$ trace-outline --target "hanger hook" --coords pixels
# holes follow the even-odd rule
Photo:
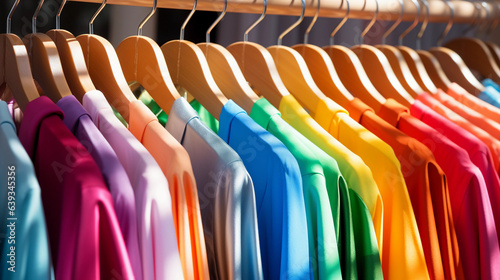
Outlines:
[[[404,37],[412,31],[418,24],[420,16],[421,10],[421,8],[419,2],[416,0],[412,0],[417,9],[417,14],[416,14],[414,22],[399,36],[399,41],[398,43],[400,46],[403,45],[403,41]]]
[[[498,16],[494,16],[492,22],[488,28],[486,34],[488,36],[490,36],[494,30],[495,30],[498,25],[500,21],[500,19]],[[497,2],[493,1],[494,4],[492,5],[495,5],[495,11],[498,15],[498,11],[500,10],[500,3],[495,3]],[[493,11],[492,12],[493,14]]]
[[[96,12],[92,17],[89,23],[89,34],[94,34],[94,29],[93,25],[96,18],[104,8],[106,6],[107,2],[107,0],[103,0],[102,4],[101,5]]]
[[[403,0],[399,0],[400,8],[401,8],[400,13],[398,18],[390,28],[383,34],[382,43],[385,44],[386,40],[386,39],[395,29],[401,22],[404,14],[404,2]]]
[[[465,34],[474,29],[481,21],[481,12],[482,8],[481,8],[480,4],[474,1],[474,4],[473,2],[474,8],[474,14],[478,13],[477,14],[474,18],[473,22],[471,22],[469,26],[462,32]],[[472,3],[473,1],[469,1]]]
[[[364,40],[364,37],[371,28],[375,23],[378,17],[379,11],[379,4],[378,0],[375,0],[376,6],[376,10],[372,19],[363,31],[362,30],[361,37],[361,41],[363,44]],[[366,3],[366,0],[365,1]]]
[[[61,29],[60,24],[61,18],[61,14],[64,7],[67,1],[68,0],[62,0],[60,7],[56,16],[56,29]]]
[[[190,13],[184,22],[181,27],[180,34],[180,40],[184,40],[185,30],[187,24],[190,20],[194,14],[196,10],[197,4],[197,0],[194,0],[193,8],[192,9]]]
[[[302,6],[302,11],[300,16],[298,20],[288,28],[279,35],[277,45],[282,45],[282,39],[292,30],[300,24],[303,20],[305,12],[306,5],[305,0],[301,0]]]
[[[142,34],[143,27],[148,20],[154,15],[157,9],[157,0],[154,0],[154,3],[151,11],[143,20],[138,27],[138,36],[141,36]]]
[[[6,33],[9,34],[11,33],[11,24],[12,16],[18,5],[20,1],[21,0],[15,0],[15,1],[12,6],[7,18],[6,27]]]
[[[345,0],[346,4],[346,12],[342,20],[332,32],[330,35],[330,39],[329,41],[330,45],[334,45],[334,37],[343,26],[345,24],[349,17],[350,11],[350,7],[349,0]]]
[[[224,7],[220,15],[219,16],[209,28],[206,33],[206,42],[209,43],[210,43],[210,34],[211,32],[220,21],[222,20],[226,13],[227,9],[228,1],[226,0],[224,2]]]
[[[487,30],[488,26],[488,22],[490,17],[491,11],[488,5],[485,1],[481,1],[481,7],[485,9],[486,14],[484,18],[481,23],[480,23],[478,28],[476,31],[476,37],[481,36],[481,34],[485,35],[485,31]]]
[[[312,29],[312,28],[316,22],[319,15],[320,5],[320,0],[316,0],[318,1],[318,5],[314,16],[304,35],[304,44],[308,44],[309,40],[309,34]],[[314,3],[314,1],[311,2]]]
[[[450,14],[448,23],[443,32],[440,36],[438,40],[438,46],[441,46],[444,39],[448,34],[452,27],[454,19],[454,8],[452,4],[451,4],[449,0],[441,0],[448,6]]]
[[[35,11],[32,18],[32,33],[37,33],[37,29],[36,27],[37,21],[37,17],[40,11],[42,6],[43,6],[44,0],[40,0],[36,10]]]
[[[263,12],[259,18],[245,31],[244,36],[244,42],[247,42],[248,40],[248,36],[249,32],[263,20],[266,14],[267,10],[267,0],[264,0],[264,7]]]
[[[427,1],[425,0],[420,0],[425,7],[426,11],[425,17],[420,30],[418,34],[417,35],[416,45],[417,49],[421,49],[421,39],[427,27],[429,20],[429,5]]]

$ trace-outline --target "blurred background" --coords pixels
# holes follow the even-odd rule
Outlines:
[[[132,35],[136,35],[138,25],[151,9],[143,7],[111,5],[106,6],[97,18],[94,24],[95,33],[108,39],[115,47],[125,38]],[[176,10],[159,8],[154,16],[144,27],[143,34],[156,40],[159,45],[171,40],[179,38],[181,25],[190,12],[186,10]],[[244,31],[260,16],[256,14],[228,13],[211,34],[211,41],[226,46],[234,42],[242,40]],[[87,3],[68,1],[62,13],[61,20],[61,27],[71,32],[76,36],[88,32],[88,24],[91,17],[97,10],[100,4]],[[266,15],[265,19],[250,33],[249,40],[265,46],[275,45],[280,34],[298,19],[298,15],[292,16]],[[218,16],[216,12],[197,11],[185,29],[185,39],[196,43],[205,41],[205,32]],[[32,16],[38,4],[39,0],[21,0],[13,16],[12,23],[12,32],[22,37],[31,32],[31,22]],[[369,21],[367,20],[349,19],[344,26],[335,37],[335,43],[349,47],[361,43],[360,34]],[[329,35],[342,19],[319,18],[310,34],[309,42],[319,46],[329,45]],[[45,32],[55,27],[55,17],[59,8],[61,0],[46,0],[38,17],[37,24],[38,32]],[[423,50],[437,45],[438,38],[445,28],[446,23],[430,23],[421,42]],[[368,44],[378,44],[382,42],[382,35],[394,22],[378,20],[365,37],[364,42]],[[283,44],[289,46],[303,42],[304,33],[312,18],[305,18],[301,25],[290,32],[283,40]],[[465,34],[472,35],[475,30],[466,24],[454,24],[445,41]],[[0,32],[5,32],[6,18],[14,0],[1,0],[0,5]],[[386,40],[387,44],[397,45],[399,35],[412,23],[403,21],[391,34]],[[412,48],[416,48],[416,37],[421,25],[420,23],[412,32],[405,37],[403,44]],[[499,27],[487,39],[500,44]]]

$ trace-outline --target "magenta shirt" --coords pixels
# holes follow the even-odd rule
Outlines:
[[[63,113],[49,98],[42,96],[30,102],[26,107],[20,129],[19,138],[33,162],[42,192],[42,201],[46,217],[52,256],[56,274],[56,279],[73,279],[77,280],[98,279],[134,279],[132,268],[114,209],[112,198],[98,167],[87,151],[70,132],[63,122]]]
[[[101,133],[97,128],[87,112],[75,97],[71,95],[63,98],[57,102],[57,106],[63,111],[64,115],[63,121],[65,124],[87,150],[97,164],[102,174],[113,199],[115,211],[128,252],[136,280],[142,279],[142,270],[138,242],[135,197],[129,178],[113,149]]]

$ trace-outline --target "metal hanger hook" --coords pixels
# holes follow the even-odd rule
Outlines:
[[[61,14],[64,7],[67,1],[68,0],[62,0],[60,7],[56,16],[56,29],[61,29],[60,24],[61,18]]]
[[[226,13],[227,9],[228,1],[226,0],[224,2],[224,7],[220,15],[219,16],[214,22],[208,29],[206,33],[206,42],[209,43],[210,43],[210,34],[211,32],[220,21],[222,20]]]
[[[36,10],[35,11],[32,18],[32,33],[37,33],[37,29],[36,27],[37,21],[37,17],[40,11],[42,6],[43,6],[44,0],[40,0]]]
[[[403,0],[399,0],[400,8],[400,13],[398,18],[390,28],[383,34],[382,43],[385,44],[386,39],[395,29],[401,22],[404,14],[404,2]]]
[[[304,35],[304,44],[308,44],[309,38],[309,34],[312,29],[312,28],[316,22],[319,15],[320,5],[320,0],[317,0],[318,2],[317,8],[314,16]],[[311,2],[314,3],[314,2],[315,1]]]
[[[427,1],[425,0],[420,0],[425,7],[426,11],[425,17],[420,30],[418,34],[417,35],[416,45],[417,49],[421,49],[421,39],[423,36],[428,25],[429,19],[429,5]]]
[[[441,0],[448,6],[450,13],[449,19],[448,23],[443,32],[440,36],[438,40],[438,46],[441,46],[444,39],[448,34],[452,27],[454,22],[454,8],[452,4],[451,4],[449,0]]]
[[[299,25],[303,20],[305,12],[306,5],[305,0],[301,0],[302,6],[302,11],[300,16],[298,20],[288,28],[279,35],[277,45],[282,45],[282,39],[292,30]]]
[[[361,37],[361,41],[363,44],[364,40],[364,37],[367,33],[370,30],[377,20],[379,12],[379,4],[378,0],[375,0],[376,6],[376,10],[372,19],[363,31],[362,30]]]
[[[154,3],[151,11],[143,20],[138,27],[138,36],[141,36],[142,34],[143,27],[146,23],[155,13],[157,9],[157,0],[154,0]]]
[[[349,0],[342,0],[346,2],[346,13],[341,21],[337,26],[332,32],[330,35],[330,39],[329,41],[330,45],[334,45],[334,37],[338,32],[344,25],[348,19],[349,18],[350,10],[350,5]]]
[[[264,0],[264,7],[263,12],[259,18],[246,30],[244,34],[244,38],[243,41],[246,42],[248,41],[248,36],[249,32],[259,24],[264,18],[266,14],[267,10],[267,0]]]
[[[6,33],[9,34],[11,33],[11,22],[13,14],[17,7],[20,1],[21,0],[15,0],[7,17],[6,26]]]
[[[500,9],[500,3],[497,3],[493,1],[493,4],[495,8],[493,12],[492,10],[492,14],[494,14],[492,22],[488,27],[488,28],[485,35],[490,36],[494,30],[495,30],[498,25],[500,21],[500,16],[499,18],[498,13]]]
[[[96,18],[104,8],[106,6],[107,2],[107,0],[103,0],[102,4],[101,5],[91,19],[89,23],[89,34],[94,34],[94,29],[93,25]]]
[[[488,5],[485,1],[481,1],[481,7],[485,9],[486,14],[484,18],[485,19],[481,18],[482,22],[479,23],[479,26],[477,30],[476,31],[476,37],[481,36],[481,34],[486,35],[486,32],[488,28],[488,24],[491,13],[491,11]]]
[[[400,46],[403,45],[403,41],[404,37],[412,31],[418,24],[420,16],[421,10],[420,4],[419,4],[417,0],[412,0],[417,9],[417,13],[415,17],[415,19],[411,26],[408,27],[399,37],[398,43]]]
[[[181,27],[180,34],[180,40],[184,40],[185,30],[186,27],[188,23],[194,14],[196,10],[197,6],[197,0],[195,0],[193,6],[193,7],[190,13],[184,22]]]

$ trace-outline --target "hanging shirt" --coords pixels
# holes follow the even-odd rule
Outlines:
[[[480,93],[479,93],[477,97],[482,100],[498,108],[500,108],[500,93],[498,90],[491,86],[486,86],[484,90]]]
[[[131,101],[129,108],[130,112],[129,129],[134,136],[139,140],[155,159],[162,170],[167,179],[172,199],[172,209],[177,236],[177,240],[184,271],[184,275],[186,279],[209,279],[209,274],[204,235],[202,229],[202,222],[198,199],[198,194],[190,159],[188,154],[182,146],[158,121],[155,115],[140,101]]]
[[[32,162],[16,135],[16,128],[8,109],[7,105],[4,101],[0,101],[0,148],[0,167],[2,171],[0,175],[0,182],[2,182],[2,190],[0,194],[0,217],[4,224],[0,229],[0,235],[1,253],[0,278],[13,280],[32,279],[50,280],[54,278],[46,226],[42,203],[40,186],[37,180]]]
[[[137,222],[135,202],[135,198],[131,184],[125,171],[114,151],[95,125],[87,112],[74,96],[70,95],[59,100],[57,104],[64,114],[63,122],[87,150],[98,166],[102,174],[113,199],[115,211],[128,252],[134,273],[136,279],[142,279],[142,268],[140,258],[137,234]]]
[[[182,268],[177,245],[170,198],[167,180],[155,160],[136,138],[129,132],[115,116],[108,102],[100,91],[93,91],[85,94],[83,98],[83,105],[97,127],[116,153],[128,176],[134,191],[136,202],[138,238],[143,271],[143,279],[170,279],[178,279],[183,277]]]
[[[451,96],[456,100],[479,113],[480,113],[492,120],[500,122],[500,108],[494,106],[484,101],[469,93],[464,89],[457,84],[453,82],[448,88],[447,94]]]
[[[346,184],[338,169],[337,164],[333,159],[329,162],[321,162],[311,148],[312,143],[306,141],[303,137],[284,121],[281,119],[279,111],[270,104],[266,99],[262,98],[255,102],[250,115],[256,122],[282,142],[297,160],[301,172],[304,198],[306,209],[309,246],[309,251],[314,279],[350,279],[357,278],[357,271],[349,266],[350,262],[344,267],[345,273],[341,274],[339,255],[334,221],[333,216],[339,216],[339,184]],[[331,164],[332,175],[327,185],[325,172],[323,166],[328,167],[324,164]],[[335,207],[331,207],[330,200],[332,203]]]
[[[415,217],[404,178],[401,172],[401,167],[391,147],[365,128],[348,116],[347,111],[338,105],[330,99],[326,98],[319,101],[315,114],[315,119],[320,125],[349,149],[361,157],[370,169],[381,194],[384,205],[384,215],[383,220],[384,234],[381,248],[382,266],[385,278],[390,279],[416,278],[421,279],[429,278],[426,262]]]
[[[419,95],[418,100],[447,119],[451,121],[469,132],[477,137],[487,145],[491,153],[493,158],[493,162],[497,171],[500,172],[500,140],[495,138],[490,134],[484,130],[476,126],[470,122],[460,115],[454,112],[445,106],[428,94],[424,92],[424,94]]]
[[[379,275],[377,272],[380,265],[380,260],[376,257],[377,253],[372,251],[373,248],[382,248],[381,243],[383,234],[382,230],[383,218],[383,208],[381,196],[372,175],[371,171],[358,156],[354,154],[346,148],[318,124],[302,107],[292,95],[287,95],[282,98],[279,109],[283,119],[308,139],[337,161],[340,170],[346,181],[349,188],[350,197],[352,197],[351,203],[355,242],[356,246],[356,256],[358,271],[358,276],[362,279],[369,278],[375,275]],[[371,222],[369,217],[364,216],[363,203],[366,207],[371,215]],[[370,234],[372,225],[374,228],[376,239]],[[357,198],[362,198],[358,202]],[[369,272],[364,275],[364,271]]]
[[[183,97],[174,102],[167,121],[166,128],[182,145],[191,157],[194,175],[196,179],[201,214],[210,274],[210,279],[263,279],[257,221],[257,215],[254,191],[252,181],[239,156],[223,141],[200,121],[196,113]]]
[[[253,181],[256,196],[257,212],[264,278],[276,279],[280,277],[302,279],[309,279],[313,277],[309,255],[309,248],[308,243],[302,241],[307,239],[307,223],[303,191],[298,163],[285,146],[277,139],[257,124],[233,101],[229,101],[224,105],[220,116],[218,135],[236,151],[241,158]]]
[[[52,257],[55,265],[56,279],[107,279],[119,277],[123,279],[134,279],[132,268],[114,209],[112,197],[106,186],[98,167],[86,150],[63,124],[63,114],[60,110],[49,98],[42,96],[30,102],[26,107],[19,134],[19,138],[33,161],[42,191],[42,199],[45,214],[48,218],[47,225],[50,240]]]
[[[404,133],[420,141],[432,151],[437,161],[447,176],[450,190],[450,199],[455,227],[465,279],[490,279],[500,272],[498,267],[491,264],[499,262],[500,253],[492,211],[484,179],[479,169],[471,162],[467,152],[455,144],[444,135],[409,114],[408,108],[389,98],[379,111],[379,116]]]
[[[420,102],[416,102],[412,105],[411,114],[428,124],[434,127],[451,139],[458,145],[467,151],[471,160],[480,170],[485,180],[488,191],[488,194],[495,219],[496,228],[500,229],[500,209],[496,206],[500,204],[500,180],[497,173],[494,168],[492,157],[486,145],[473,135],[448,120]],[[500,235],[497,237],[500,241]],[[499,230],[496,234],[500,234]]]
[[[399,161],[413,207],[424,251],[429,274],[431,279],[463,279],[463,273],[461,269],[457,242],[449,198],[449,191],[446,176],[436,161],[431,151],[424,145],[415,139],[399,131],[374,113],[374,111],[359,99],[354,98],[346,108],[349,112],[351,117],[392,147]],[[457,273],[454,267],[460,267]]]

